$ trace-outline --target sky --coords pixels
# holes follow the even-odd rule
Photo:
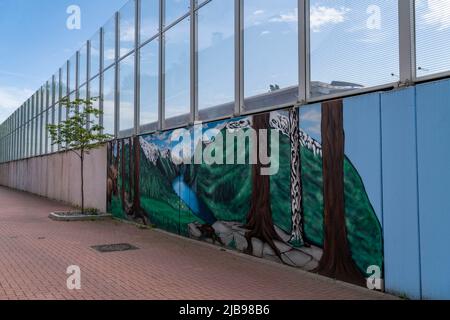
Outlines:
[[[60,66],[87,40],[113,15],[115,11],[125,4],[127,0],[0,0],[0,123],[2,122],[35,91],[57,71]],[[70,16],[66,11],[70,5],[78,5],[81,10],[81,30],[69,30],[66,25],[67,20]]]
[[[0,0],[0,102],[0,124],[54,73],[69,58],[127,1],[120,0]],[[397,0],[310,0],[311,14],[311,80],[329,83],[333,81],[345,81],[367,86],[372,86],[399,81]],[[269,86],[275,84],[283,88],[298,85],[298,54],[297,37],[298,13],[297,0],[244,0],[244,95],[248,97],[268,92]],[[234,0],[215,0],[199,10],[199,101],[200,109],[229,102],[234,98]],[[450,0],[416,0],[417,63],[420,75],[450,70]],[[184,21],[166,33],[166,116],[175,116],[189,111],[189,21]],[[141,70],[143,83],[148,83],[144,105],[152,105],[153,113],[143,109],[141,114],[154,118],[157,113],[156,100],[150,97],[157,97],[157,65],[155,59],[144,64],[149,70]],[[74,3],[81,8],[81,30],[70,30],[65,26],[69,15],[65,10]],[[172,21],[188,10],[189,0],[168,0],[168,19]],[[130,105],[131,101],[123,101],[123,105]],[[152,53],[147,49],[149,57],[153,57]]]

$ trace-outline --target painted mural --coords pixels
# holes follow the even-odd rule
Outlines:
[[[328,103],[261,114],[191,127],[182,152],[183,161],[176,161],[180,143],[172,141],[176,132],[172,131],[113,141],[108,147],[108,210],[116,217],[154,226],[188,237],[224,246],[258,257],[275,261],[345,281],[365,286],[369,266],[383,267],[383,249],[381,225],[365,190],[364,183],[350,159],[345,156],[345,141],[342,100]],[[224,147],[224,137],[237,130],[260,132],[265,130],[270,133],[265,142],[257,133],[255,145],[246,144],[244,149]],[[228,160],[244,156],[249,160],[253,151],[260,155],[262,142],[267,143],[269,164],[258,157],[252,162],[228,164]],[[206,153],[217,161],[211,164],[197,159]],[[274,175],[261,174],[270,166],[276,169]],[[273,136],[280,142],[275,148]],[[195,139],[198,130],[201,138]]]

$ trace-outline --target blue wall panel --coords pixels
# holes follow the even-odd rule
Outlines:
[[[382,211],[381,146],[380,105],[380,93],[364,95],[349,98],[344,100],[344,119],[345,141],[345,154],[350,159],[360,175],[369,198],[381,225],[383,220]]]
[[[381,94],[382,143],[383,215],[384,221],[385,285],[387,291],[406,295],[411,298],[421,298],[420,273],[419,233],[418,216],[416,148],[415,107],[415,88],[410,88]]]
[[[419,194],[422,282],[422,298],[443,299],[450,299],[450,163],[450,81],[446,80],[417,86],[417,129],[418,153]]]

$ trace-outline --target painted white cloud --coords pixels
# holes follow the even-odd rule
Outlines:
[[[314,109],[310,109],[312,110],[305,111],[301,113],[300,118],[300,122],[301,126],[304,126],[306,121],[307,124],[305,128],[306,131],[313,134],[317,134],[317,135],[321,134],[321,120],[322,116],[320,111]]]
[[[346,14],[351,10],[345,7],[337,8],[316,5],[311,8],[310,21],[310,27],[311,31],[316,32],[320,32],[322,27],[327,25],[338,24],[344,22],[346,18]]]
[[[8,87],[0,87],[0,123],[2,123],[28,98],[33,94],[33,91],[24,88]]]
[[[427,9],[423,16],[424,22],[430,25],[438,26],[437,27],[439,31],[445,30],[450,28],[450,0],[426,0]]]

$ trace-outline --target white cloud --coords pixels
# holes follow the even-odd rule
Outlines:
[[[265,11],[263,10],[255,10],[257,11],[253,12],[253,15],[259,15],[264,14]]]
[[[115,49],[107,49],[104,51],[105,59],[108,60],[114,60],[115,58]]]
[[[130,42],[134,42],[135,36],[135,29],[134,25],[130,25],[128,22],[125,26],[121,26],[121,30],[120,35],[121,41]]]
[[[28,89],[23,88],[9,87],[0,87],[0,123],[6,120],[8,116],[12,114],[23,102],[33,94],[33,91]]]
[[[311,31],[316,32],[320,32],[322,27],[326,25],[335,24],[341,23],[345,21],[346,15],[351,9],[344,7],[340,8],[336,8],[323,6],[314,6],[311,8],[310,21],[310,25]]]
[[[450,0],[427,0],[427,8],[426,13],[423,14],[423,18],[426,24],[437,26],[439,31],[445,30],[450,28]]]
[[[270,18],[270,22],[283,22],[287,23],[298,22],[298,10],[296,7],[293,11],[283,14],[281,14],[271,19]]]
[[[266,30],[264,31],[262,31],[260,35],[261,36],[267,35],[270,34],[270,31]]]

